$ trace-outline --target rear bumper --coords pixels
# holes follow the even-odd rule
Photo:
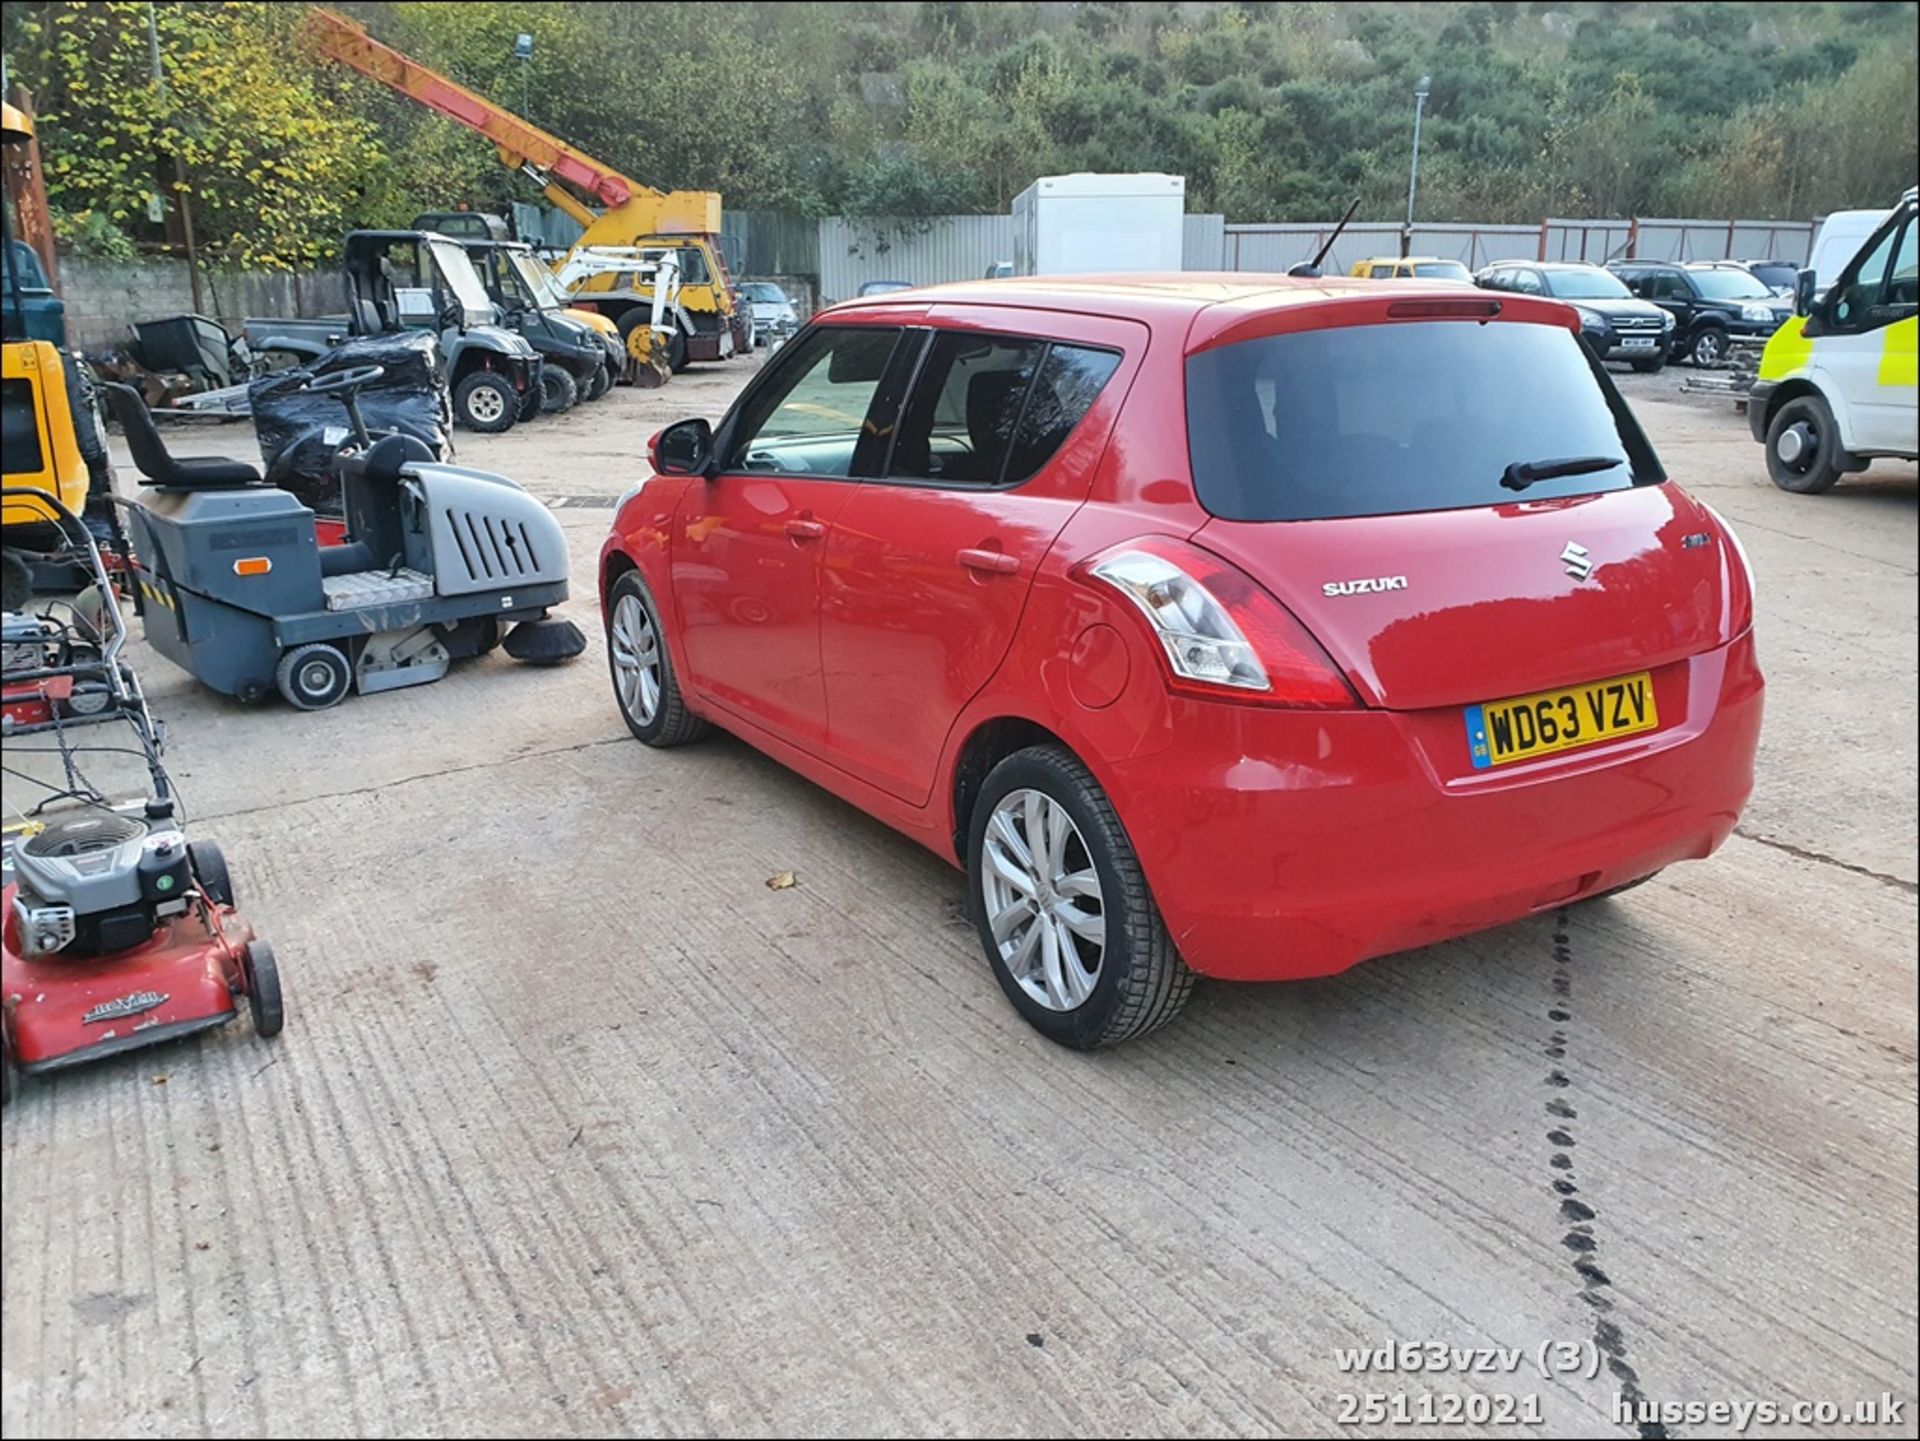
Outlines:
[[[1178,718],[1171,748],[1114,767],[1111,789],[1172,935],[1188,963],[1203,974],[1241,980],[1295,979],[1332,974],[1368,959],[1499,925],[1625,884],[1679,860],[1706,857],[1729,835],[1751,790],[1764,691],[1750,633],[1731,645],[1656,671],[1663,730],[1496,771],[1471,772],[1460,712],[1286,712],[1200,703]]]

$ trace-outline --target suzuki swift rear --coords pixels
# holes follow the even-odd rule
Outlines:
[[[1623,889],[1724,841],[1749,793],[1761,708],[1749,575],[1737,543],[1714,515],[1671,482],[1563,305],[1446,289],[1219,278],[961,286],[833,312],[771,365],[716,433],[674,426],[656,445],[658,477],[621,511],[605,554],[611,661],[624,714],[642,740],[671,745],[713,720],[964,865],[979,936],[1002,988],[1027,1020],[1055,1041],[1090,1048],[1144,1033],[1175,1013],[1197,974],[1247,980],[1304,978]],[[769,587],[774,556],[799,567]]]

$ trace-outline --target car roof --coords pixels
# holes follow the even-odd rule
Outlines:
[[[1464,264],[1452,258],[1433,255],[1410,255],[1406,256],[1384,256],[1366,257],[1357,262],[1372,265],[1407,263],[1447,263]]]
[[[1255,272],[1160,272],[1154,273],[1031,277],[956,282],[844,301],[822,314],[831,320],[846,321],[867,316],[911,324],[929,306],[982,306],[999,310],[1026,309],[1108,317],[1145,323],[1161,332],[1182,334],[1188,349],[1204,348],[1209,339],[1243,327],[1251,317],[1323,307],[1379,306],[1386,291],[1373,281],[1336,274],[1313,278]],[[1404,281],[1390,292],[1395,305],[1426,298],[1456,304],[1474,293],[1452,281]],[[1558,302],[1503,296],[1500,303],[1517,307],[1515,318],[1546,318],[1542,305],[1555,312],[1567,309]]]
[[[1572,270],[1588,270],[1604,268],[1595,262],[1563,261],[1545,261],[1517,258],[1509,258],[1491,262],[1485,269],[1523,266],[1537,269],[1565,271]]]

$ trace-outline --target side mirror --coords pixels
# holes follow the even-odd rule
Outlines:
[[[1794,305],[1795,313],[1802,316],[1812,315],[1817,279],[1816,272],[1811,268],[1798,270],[1794,291]]]
[[[648,443],[649,457],[654,471],[661,475],[706,475],[712,460],[712,427],[706,419],[696,418],[676,423],[657,433]]]

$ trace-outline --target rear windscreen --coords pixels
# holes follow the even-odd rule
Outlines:
[[[1201,352],[1187,361],[1187,413],[1194,482],[1199,501],[1214,516],[1235,520],[1293,520],[1464,508],[1615,490],[1663,477],[1642,433],[1571,331],[1544,324],[1435,320],[1346,326],[1249,340]],[[1613,468],[1535,481],[1519,493],[1500,483],[1509,466],[1563,460],[1618,459]]]

